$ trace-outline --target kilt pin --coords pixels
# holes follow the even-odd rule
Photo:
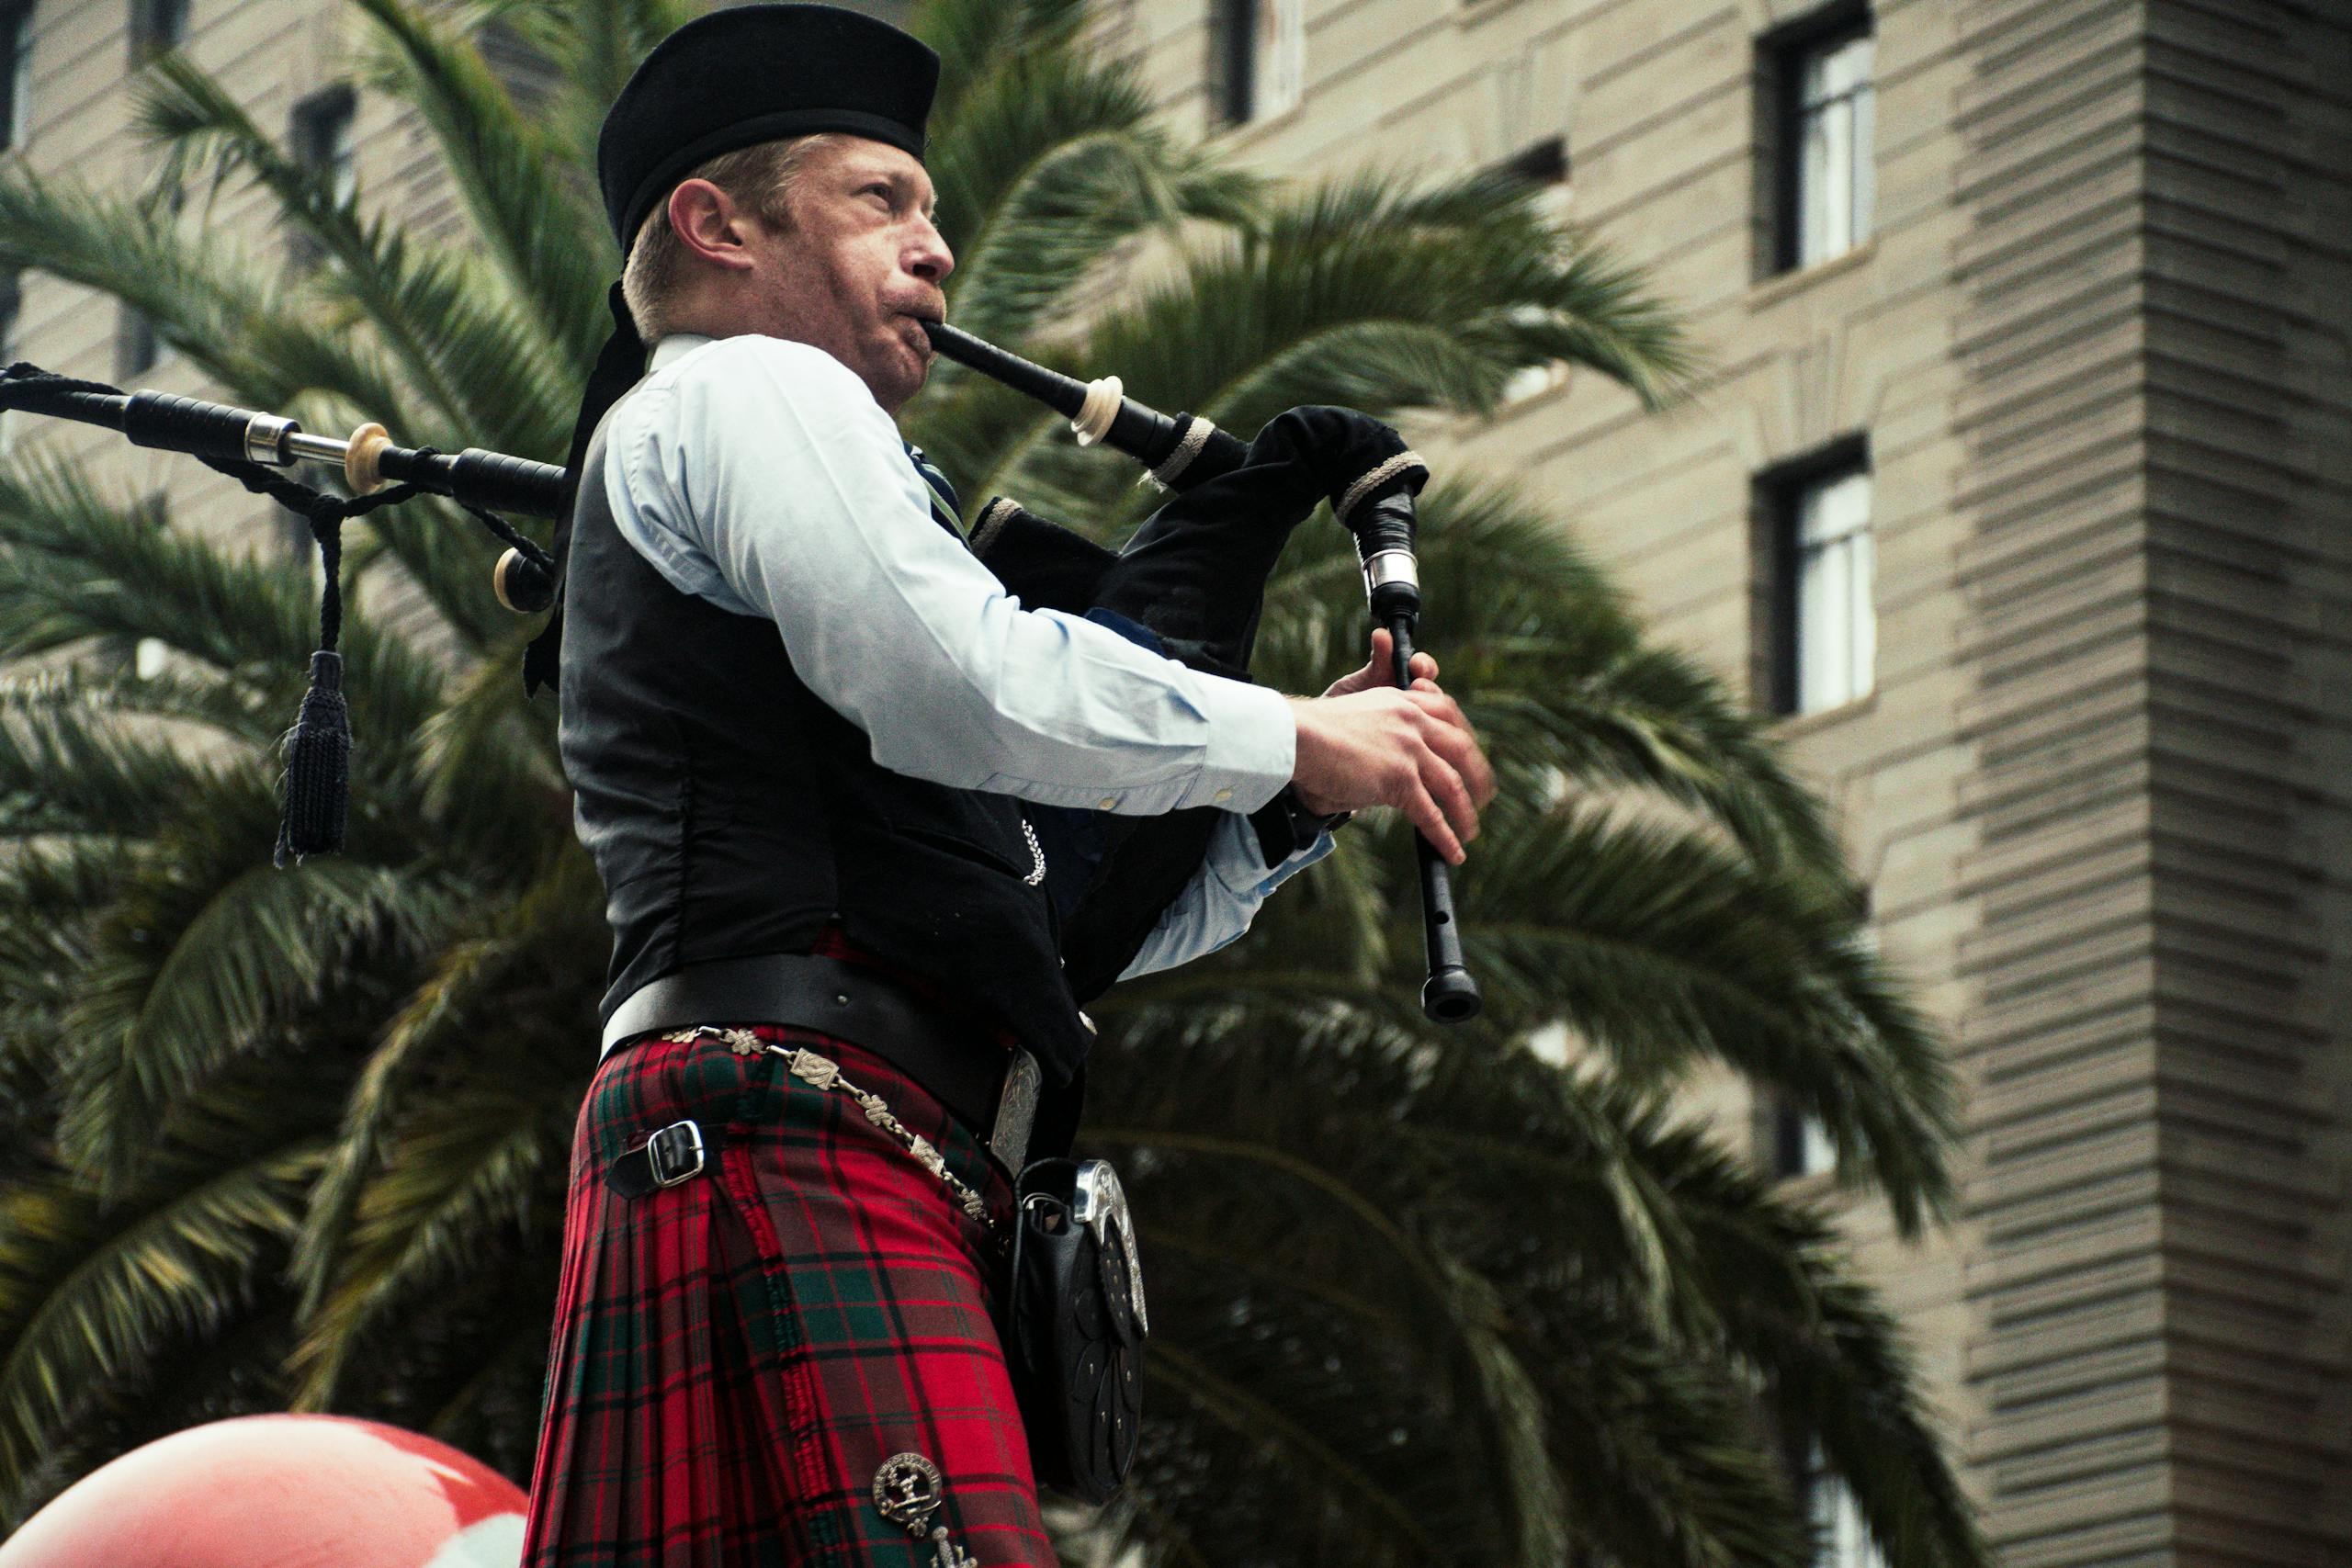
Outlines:
[[[966,1216],[945,1186],[845,1095],[798,1080],[775,1054],[738,1055],[720,1040],[645,1039],[614,1051],[594,1078],[578,1120],[545,1420],[523,1560],[529,1568],[939,1568],[942,1562],[1054,1567],[990,1302],[1012,1206],[1009,1185],[977,1141],[918,1084],[859,1045],[809,1031],[760,1025],[762,1041],[821,1052],[942,1153],[949,1169],[985,1198],[996,1232]],[[718,1134],[704,1174],[631,1201],[605,1186],[605,1167],[656,1129],[688,1116]],[[876,1506],[876,1476],[888,1460],[912,1452],[936,1464],[948,1548],[912,1536]]]

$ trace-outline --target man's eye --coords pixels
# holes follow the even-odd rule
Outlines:
[[[891,187],[886,184],[876,183],[863,188],[860,194],[874,194],[881,196],[887,203],[891,199]]]

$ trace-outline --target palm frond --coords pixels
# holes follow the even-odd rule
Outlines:
[[[1123,242],[1152,226],[1170,227],[1185,216],[1236,220],[1248,213],[1253,183],[1174,147],[1153,121],[1148,96],[1133,73],[1056,51],[1010,60],[960,97],[956,119],[936,131],[937,150],[928,160],[939,197],[943,230],[958,259],[949,283],[952,313],[960,325],[991,341],[1017,341]]]
[[[460,252],[422,253],[387,221],[362,218],[360,191],[338,199],[325,175],[282,152],[217,81],[179,56],[159,61],[141,81],[139,112],[141,130],[170,146],[172,166],[209,165],[217,177],[243,169],[268,190],[288,221],[313,238],[328,265],[308,281],[329,301],[348,304],[392,348],[414,387],[447,431],[469,444],[536,455],[553,449],[567,434],[560,398],[548,389],[566,385],[575,373],[541,327],[526,319],[472,258]],[[381,414],[394,418],[401,411],[387,405]]]
[[[940,83],[932,111],[935,124],[954,125],[962,111],[964,96],[989,80],[1007,62],[1072,46],[1085,20],[1085,0],[917,0],[909,27],[941,56]]]
[[[451,824],[466,843],[476,875],[508,886],[526,885],[547,855],[550,824],[567,814],[570,795],[556,752],[555,716],[547,705],[517,705],[514,700],[515,671],[525,635],[509,630],[506,640],[457,682],[448,698],[417,735],[417,764],[424,808],[434,820]],[[571,886],[566,896],[577,899],[580,889]]]
[[[211,731],[214,737],[266,748],[278,739],[300,677],[286,673],[277,691],[208,669],[186,668],[147,676],[93,666],[0,679],[0,711],[68,711],[85,716],[106,715],[160,720]]]
[[[119,299],[151,319],[163,340],[243,400],[277,410],[309,389],[328,388],[361,407],[383,412],[403,405],[400,382],[368,346],[313,312],[287,309],[275,272],[209,233],[185,234],[150,207],[133,199],[52,186],[19,166],[0,174],[0,269],[37,270]]]
[[[160,810],[164,802],[199,811],[214,808],[254,783],[217,761],[191,759],[155,736],[133,737],[97,715],[77,707],[15,705],[0,712],[0,838],[21,840],[63,834],[129,840],[146,837],[168,826]]]
[[[275,1032],[299,1030],[299,1010],[325,997],[341,966],[362,951],[396,965],[449,923],[455,907],[445,890],[355,858],[314,860],[292,874],[279,874],[255,855],[277,813],[264,795],[218,823],[178,829],[174,853],[155,855],[110,908],[71,1020],[72,1048],[64,1060],[68,1097],[59,1129],[60,1145],[82,1169],[109,1190],[120,1190],[145,1166],[171,1108],[239,1055],[262,1047]]]
[[[318,1150],[297,1145],[191,1179],[163,1186],[111,1210],[63,1175],[0,1190],[0,1492],[9,1491],[89,1393],[136,1371],[156,1346],[217,1328],[250,1301],[278,1258],[297,1220],[300,1190],[318,1168]]]
[[[582,906],[595,879],[582,854],[560,856],[543,877],[506,905],[478,911],[468,931],[443,946],[391,1018],[349,1090],[335,1146],[311,1200],[294,1253],[291,1277],[301,1292],[303,1319],[315,1325],[327,1290],[348,1250],[362,1201],[382,1170],[393,1138],[435,1087],[435,1074],[480,1053],[484,1036],[511,1037],[515,998],[534,995],[529,970],[569,958],[591,973],[568,975],[557,984],[571,992],[579,1016],[550,1018],[560,1036],[571,1024],[584,1036],[600,955],[583,929],[596,923]],[[575,1105],[585,1082],[552,1074],[560,1099]],[[319,1337],[337,1333],[332,1326],[314,1330]]]
[[[1817,1442],[1832,1468],[1845,1480],[1888,1562],[1900,1564],[1954,1565],[1984,1562],[1984,1543],[1917,1390],[1920,1381],[1902,1328],[1845,1262],[1838,1231],[1822,1217],[1772,1200],[1758,1179],[1685,1129],[1645,1129],[1651,1160],[1672,1170],[1697,1244],[1693,1262],[1723,1323],[1727,1349],[1760,1371],[1776,1427],[1795,1447]]]
[[[368,1184],[332,1287],[323,1296],[294,1358],[297,1408],[323,1409],[332,1405],[350,1357],[371,1340],[382,1321],[405,1303],[461,1276],[483,1253],[490,1235],[519,1228],[551,1176],[560,1183],[568,1151],[570,1120],[551,1111],[545,1092],[527,1083],[458,1084],[446,1091],[431,1118],[408,1130],[391,1151],[388,1168]]]
[[[153,637],[230,677],[277,692],[288,671],[299,678],[316,642],[316,606],[308,580],[288,568],[234,555],[167,526],[167,516],[156,505],[107,502],[76,467],[38,455],[0,469],[0,658],[24,658],[95,638],[126,651],[137,639]],[[345,667],[345,685],[360,723],[398,737],[413,730],[433,708],[441,681],[430,660],[404,639],[386,635],[356,607],[346,606],[340,647]]]
[[[1151,366],[1145,397],[1203,412],[1238,429],[1253,430],[1285,406],[1335,400],[1381,416],[1415,406],[1486,412],[1510,376],[1567,345],[1537,341],[1572,301],[1600,328],[1652,351],[1648,379],[1671,378],[1680,350],[1671,330],[1646,335],[1641,326],[1662,313],[1636,287],[1571,288],[1560,235],[1537,217],[1525,192],[1483,179],[1417,193],[1393,177],[1372,176],[1315,187],[1272,203],[1258,229],[1196,248],[1186,273],[1100,325],[1089,352],[1104,362]],[[1614,378],[1623,368],[1614,357],[1589,367]]]
[[[559,150],[524,116],[473,43],[407,0],[352,0],[377,27],[383,41],[381,73],[385,83],[414,107],[431,130],[476,231],[521,306],[552,346],[557,375],[539,395],[559,405],[572,405],[608,330],[602,308],[605,287],[619,270],[616,248],[574,177],[567,177]]]
[[[503,27],[546,64],[551,82],[543,99],[533,106],[561,165],[584,171],[594,168],[596,141],[605,113],[638,64],[661,39],[708,7],[697,0],[490,0],[478,7],[481,23],[461,14],[457,24],[467,33],[480,35],[481,24]]]
[[[1951,1179],[1939,1155],[1954,1125],[1953,1091],[1933,1032],[1885,984],[1841,889],[1759,875],[1740,858],[1696,835],[1566,804],[1551,812],[1547,832],[1533,834],[1460,885],[1465,948],[1474,952],[1491,1005],[1531,1026],[1558,1016],[1640,1081],[1669,1082],[1698,1059],[1720,1060],[1819,1117],[1838,1147],[1844,1178],[1879,1187],[1907,1233],[1951,1197]]]

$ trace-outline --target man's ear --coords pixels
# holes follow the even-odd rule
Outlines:
[[[746,249],[742,210],[728,192],[708,180],[696,178],[684,181],[670,194],[666,210],[673,231],[688,251],[701,260],[726,270],[743,270],[754,265]]]

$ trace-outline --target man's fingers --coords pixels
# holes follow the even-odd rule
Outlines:
[[[1478,837],[1478,811],[1461,773],[1441,753],[1433,750],[1423,758],[1421,772],[1423,784],[1442,809],[1460,841],[1465,844]]]
[[[1399,805],[1419,831],[1450,864],[1462,864],[1465,857],[1462,845],[1435,799],[1424,785],[1412,789]]]
[[[1436,682],[1440,672],[1438,663],[1432,656],[1425,652],[1416,652],[1411,659],[1409,673],[1415,682],[1425,681]]]
[[[1452,732],[1445,754],[1463,778],[1469,796],[1475,803],[1475,809],[1482,810],[1496,795],[1496,780],[1489,761],[1472,733],[1464,730]]]
[[[1430,732],[1431,741],[1461,773],[1480,809],[1490,800],[1495,793],[1495,779],[1491,768],[1466,717],[1453,697],[1431,685],[1426,689],[1417,683],[1411,694],[1423,712],[1435,721]]]
[[[1454,699],[1433,682],[1424,683],[1417,682],[1407,694],[1423,712],[1450,727],[1467,731],[1469,728],[1467,719]]]

